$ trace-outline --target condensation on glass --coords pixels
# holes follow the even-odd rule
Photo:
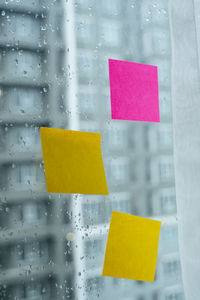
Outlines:
[[[184,300],[177,237],[176,204],[174,180],[171,97],[170,79],[171,57],[167,0],[32,0],[1,0],[0,6],[0,198],[0,299],[31,300],[71,299],[86,300],[104,299],[137,300]],[[102,150],[110,196],[88,196],[48,194],[46,188],[39,130],[41,126],[97,132],[102,132]],[[113,210],[142,216],[163,218],[155,283],[150,283],[105,277],[101,275],[110,217]],[[108,58],[125,60],[157,65],[159,73],[159,93],[161,124],[156,124],[111,120],[110,113],[108,67]]]

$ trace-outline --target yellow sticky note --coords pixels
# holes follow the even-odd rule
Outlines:
[[[106,249],[103,271],[103,276],[107,276],[145,281],[154,281],[155,272],[156,268],[159,237],[161,222],[141,217],[113,211],[112,214]]]
[[[41,127],[40,129],[45,172],[47,188],[47,191],[53,193],[68,193],[108,195],[108,191],[104,169],[101,148],[101,133],[95,133],[58,129]]]

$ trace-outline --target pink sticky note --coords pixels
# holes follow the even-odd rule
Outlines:
[[[154,122],[160,122],[159,109],[158,84],[158,76],[157,67],[155,66],[137,63],[124,61],[109,59],[109,73],[110,83],[111,103],[111,107],[112,119],[129,120],[139,121]]]

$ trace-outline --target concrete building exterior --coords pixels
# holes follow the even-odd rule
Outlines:
[[[174,182],[170,71],[171,56],[170,51],[170,35],[166,0],[149,1],[91,0],[62,1],[38,0],[0,1],[0,157],[0,299],[29,299],[33,300],[68,299],[88,300],[103,299],[138,300],[184,300],[178,246],[175,191]],[[45,126],[102,133],[102,151],[109,191],[109,196],[66,195],[48,194],[46,190],[39,131],[40,126]],[[112,210],[159,219],[163,221],[160,239],[158,262],[155,283],[148,283],[101,276],[108,230]],[[111,120],[110,113],[108,67],[108,58],[111,58],[157,65],[159,72],[159,91],[161,124],[156,124]]]

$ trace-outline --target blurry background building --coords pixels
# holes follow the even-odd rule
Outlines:
[[[0,299],[29,299],[33,300],[68,299],[89,300],[102,299],[139,300],[184,300],[178,247],[174,180],[171,99],[170,86],[170,35],[166,0],[96,0],[0,0],[0,176]],[[40,126],[67,128],[73,127],[72,119],[76,120],[76,129],[102,133],[102,149],[110,196],[78,196],[46,194],[39,130]],[[163,223],[161,232],[156,279],[154,283],[148,283],[101,276],[107,234],[112,210],[161,219]],[[110,113],[108,69],[108,58],[112,58],[157,65],[159,70],[159,88],[161,123],[157,124],[111,120]],[[77,102],[72,112],[73,101]]]

